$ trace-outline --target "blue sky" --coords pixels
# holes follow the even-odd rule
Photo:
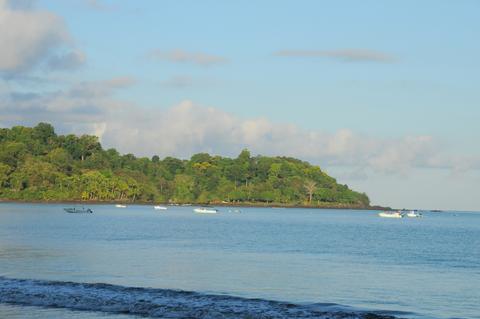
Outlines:
[[[319,164],[339,180],[368,193],[374,203],[399,207],[413,207],[480,210],[474,188],[479,184],[480,152],[478,148],[480,109],[480,41],[479,1],[266,1],[135,1],[67,0],[10,1],[0,0],[5,12],[12,17],[22,11],[25,15],[4,20],[15,30],[14,24],[22,19],[50,26],[43,31],[24,30],[12,31],[23,60],[9,60],[8,54],[0,55],[0,92],[5,98],[0,125],[30,124],[39,120],[51,120],[61,132],[98,133],[106,145],[142,155],[173,155],[187,157],[197,150],[234,156],[243,146],[265,155],[292,155]],[[156,124],[169,128],[178,134],[165,133]],[[201,120],[207,125],[193,128]],[[171,141],[170,145],[163,141],[165,134]],[[157,142],[143,142],[148,138]]]

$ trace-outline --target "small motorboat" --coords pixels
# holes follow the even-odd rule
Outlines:
[[[70,208],[64,208],[64,211],[68,213],[88,213],[90,214],[94,212],[89,208],[83,208],[85,207],[79,208],[74,207]]]
[[[153,207],[155,208],[153,209],[158,210],[167,210],[167,207],[158,205],[157,205]]]
[[[381,212],[377,215],[383,218],[403,218],[404,216],[401,212],[397,211],[395,212],[394,212],[385,211]]]
[[[217,209],[208,207],[202,207],[200,208],[196,208],[193,210],[195,213],[208,214],[215,214],[219,211]]]
[[[127,208],[127,206],[122,204],[116,204],[115,207],[120,208]]]
[[[419,218],[424,216],[419,212],[415,210],[413,210],[409,211],[406,215],[407,217],[412,218]]]

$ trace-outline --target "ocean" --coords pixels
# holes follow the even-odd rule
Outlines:
[[[378,217],[376,211],[262,208],[240,208],[240,213],[219,206],[219,214],[194,214],[191,207],[171,206],[165,211],[154,210],[152,206],[134,205],[119,209],[112,205],[89,205],[94,214],[68,214],[62,210],[67,204],[25,204],[1,203],[0,208],[0,318],[134,318],[138,317],[173,318],[373,318],[389,317],[426,319],[437,318],[480,318],[480,213],[458,212],[424,213],[422,218],[387,219]]]

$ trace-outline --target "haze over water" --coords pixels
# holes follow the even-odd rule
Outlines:
[[[131,206],[122,210],[109,205],[92,205],[95,213],[90,215],[65,214],[62,205],[0,204],[0,291],[38,289],[37,283],[23,282],[15,279],[39,279],[41,284],[51,281],[82,283],[107,283],[127,287],[145,287],[193,291],[201,293],[284,301],[301,304],[315,304],[328,310],[341,309],[352,312],[362,309],[378,311],[403,317],[436,318],[480,318],[478,303],[480,295],[480,214],[455,212],[427,213],[420,219],[382,219],[373,211],[249,208],[242,209],[242,213],[229,213],[229,208],[222,208],[219,214],[211,216],[194,214],[191,207],[171,207],[165,212],[157,212],[150,206]],[[69,310],[5,305],[0,306],[0,317],[19,318],[101,318],[107,315],[100,312],[73,312]],[[115,288],[122,298],[131,290]],[[59,289],[76,289],[63,283]],[[130,318],[126,315],[109,315],[108,317]],[[98,289],[95,285],[84,289]],[[329,303],[341,305],[334,308]]]

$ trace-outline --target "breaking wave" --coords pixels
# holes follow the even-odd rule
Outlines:
[[[83,283],[6,278],[0,276],[0,303],[30,306],[64,308],[73,310],[94,311],[113,313],[129,314],[155,318],[213,318],[297,318],[385,319],[394,317],[377,313],[357,311],[347,311],[330,304],[313,304],[305,305],[260,299],[251,299],[225,295],[216,295],[177,290],[128,287],[99,283]]]

